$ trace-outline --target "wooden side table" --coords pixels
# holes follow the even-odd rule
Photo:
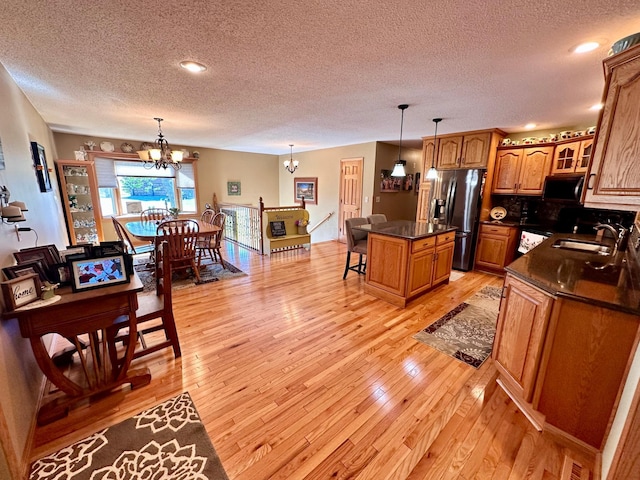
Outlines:
[[[71,406],[82,400],[106,393],[125,384],[130,384],[133,389],[150,383],[151,376],[148,369],[129,370],[137,340],[136,311],[138,307],[137,294],[144,287],[135,273],[130,283],[73,293],[68,286],[55,292],[61,297],[57,302],[32,308],[28,305],[15,311],[3,313],[4,318],[17,318],[22,336],[29,339],[36,360],[41,370],[52,383],[65,394],[41,406],[38,414],[38,424],[42,425],[66,416]],[[73,343],[77,350],[81,368],[66,371],[57,367],[44,345],[43,336],[53,333],[59,334]],[[118,331],[128,327],[128,334],[123,347],[117,349],[115,339]]]

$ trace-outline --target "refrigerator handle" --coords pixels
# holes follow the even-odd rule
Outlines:
[[[453,177],[449,189],[447,201],[447,213],[446,217],[447,225],[451,224],[453,214],[455,205],[457,185],[457,181],[455,177]]]

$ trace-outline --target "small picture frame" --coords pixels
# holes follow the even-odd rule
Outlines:
[[[229,196],[240,196],[241,194],[241,182],[239,181],[228,181],[227,184],[227,192]]]
[[[72,280],[71,284],[74,292],[82,291],[95,288],[99,288],[121,284],[129,283],[130,279],[126,266],[125,260],[123,255],[116,255],[107,257],[93,258],[85,258],[77,259],[72,257],[68,258],[68,262],[70,273]]]
[[[317,177],[307,177],[305,178],[299,177],[294,179],[294,201],[297,203],[301,203],[303,197],[306,204],[317,204],[318,198],[318,182]]]
[[[71,284],[72,279],[68,263],[61,263],[54,266],[53,272],[54,278],[53,277],[54,283],[58,283],[61,286],[67,286]]]
[[[41,260],[33,260],[33,261],[22,263],[12,266],[2,268],[2,271],[7,280],[13,279],[22,276],[33,274],[37,274],[41,282],[50,281],[52,280],[45,270]]]
[[[51,182],[44,148],[36,142],[30,142],[34,166],[39,187],[41,192],[47,192],[52,190],[52,186]]]
[[[283,221],[271,221],[273,222],[269,222],[270,226],[271,234],[274,237],[286,236],[286,231],[285,222]]]
[[[93,246],[91,250],[94,257],[102,257],[116,255],[123,255],[127,252],[122,241],[105,241],[96,246]]]
[[[72,256],[79,255],[84,255],[84,258],[91,255],[93,244],[87,244],[85,245],[77,245],[67,246],[66,249],[59,252],[61,263],[67,262],[68,258]]]
[[[23,306],[40,299],[41,293],[41,283],[37,274],[27,274],[29,275],[19,276],[13,279],[0,283],[0,287],[5,308],[8,311],[13,311]]]

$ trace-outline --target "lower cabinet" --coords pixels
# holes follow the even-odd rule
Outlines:
[[[406,239],[373,233],[369,233],[369,240],[365,292],[373,295],[397,306],[404,307],[408,301],[427,291],[438,284],[447,281],[450,275],[453,260],[454,242],[455,235],[453,231],[416,240]]]
[[[590,446],[593,454],[602,449],[608,426],[612,420],[625,381],[626,371],[636,344],[640,320],[634,315],[567,298],[556,298],[515,277],[507,274],[492,355],[499,374],[498,382],[535,426],[574,444],[578,447]]]
[[[513,261],[518,233],[518,228],[504,225],[494,224],[481,224],[479,232],[478,242],[476,250],[475,265],[475,269],[487,271],[494,273],[504,273],[504,267]]]

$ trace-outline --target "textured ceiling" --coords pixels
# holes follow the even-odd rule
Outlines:
[[[404,140],[433,135],[432,117],[444,117],[438,131],[443,133],[497,127],[510,131],[522,131],[524,124],[531,121],[550,131],[563,126],[594,124],[597,115],[587,108],[600,100],[604,84],[602,63],[612,42],[640,30],[640,2],[636,0],[544,0],[540,1],[414,0],[395,2],[372,0],[281,0],[277,1],[137,0],[80,1],[3,0],[0,10],[0,61],[53,130],[91,136],[150,141],[156,137],[155,115],[164,117],[163,130],[170,143],[253,152],[286,154],[293,142],[294,152],[373,141],[397,141],[400,128],[399,103],[409,103],[404,118]],[[198,77],[181,69],[177,64],[185,58],[200,61],[210,68]],[[604,44],[596,51],[578,56],[569,52],[572,46],[593,38]]]

